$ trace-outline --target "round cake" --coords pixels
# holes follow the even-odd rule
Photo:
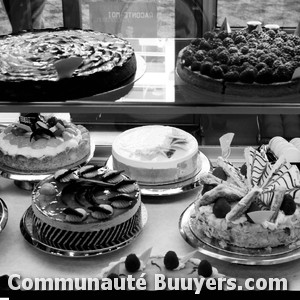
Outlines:
[[[134,50],[130,43],[126,40],[111,34],[79,29],[68,30],[60,29],[47,29],[4,36],[0,37],[0,53],[1,57],[0,68],[0,81],[1,99],[23,101],[54,101],[75,99],[109,91],[125,84],[136,73],[136,59]],[[78,65],[72,66],[74,58],[80,58]]]
[[[300,37],[293,34],[289,34],[279,29],[272,29],[264,27],[260,31],[249,26],[243,29],[229,32],[224,30],[205,32],[203,37],[192,40],[190,44],[181,50],[177,62],[177,72],[181,79],[187,83],[205,90],[221,95],[235,95],[245,97],[278,97],[288,95],[295,95],[300,94],[300,80],[299,75],[294,77],[295,71],[299,72],[300,62]]]
[[[6,127],[0,134],[0,166],[3,170],[20,174],[49,174],[59,169],[66,167],[73,167],[78,164],[85,162],[91,154],[91,146],[90,135],[88,131],[84,126],[76,125],[71,122],[49,115],[45,117],[37,112],[24,115],[20,115],[18,122],[13,123]]]
[[[80,251],[102,250],[117,246],[136,236],[142,228],[142,218],[140,192],[137,183],[129,178],[121,171],[117,171],[94,165],[86,165],[76,169],[63,169],[58,171],[52,176],[40,182],[33,192],[32,202],[33,218],[33,231],[34,237],[44,244],[57,249]]]
[[[300,210],[299,206],[300,200],[300,175],[297,167],[288,163],[284,157],[280,157],[274,164],[269,162],[265,154],[251,147],[246,147],[245,152],[246,163],[240,168],[236,168],[227,160],[220,157],[213,173],[208,173],[202,176],[203,189],[195,203],[195,214],[191,220],[195,232],[204,237],[208,237],[211,243],[217,243],[219,247],[226,249],[232,246],[263,251],[272,252],[276,247],[285,246],[292,249],[299,246],[300,232]]]
[[[136,179],[140,184],[168,184],[192,178],[200,168],[198,160],[198,142],[192,135],[180,129],[174,127],[159,125],[148,125],[134,128],[126,131],[117,136],[112,145],[112,152],[113,168],[121,170],[125,170],[125,173],[132,178]]]
[[[168,290],[167,284],[163,286],[166,281],[171,279],[180,278],[186,280],[185,286],[188,286],[187,281],[194,278],[199,282],[201,279],[204,281],[209,278],[215,278],[216,280],[219,278],[225,277],[225,275],[219,273],[217,269],[211,265],[211,264],[208,260],[196,258],[196,251],[190,253],[185,256],[177,256],[176,252],[172,250],[168,251],[164,254],[160,255],[151,255],[151,248],[140,255],[138,257],[134,252],[125,257],[122,257],[119,261],[110,263],[108,267],[104,268],[101,272],[100,279],[111,279],[114,287],[115,280],[124,280],[130,275],[135,279],[141,278],[142,273],[146,283],[146,290]],[[196,290],[196,286],[193,282],[189,287],[193,290]],[[203,281],[202,290],[206,288],[205,284]],[[161,278],[159,284],[159,279],[155,278],[157,275]],[[121,285],[117,283],[116,287]],[[125,283],[126,289],[128,289],[128,287]],[[222,288],[225,288],[224,283]]]

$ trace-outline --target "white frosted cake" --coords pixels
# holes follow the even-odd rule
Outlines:
[[[135,179],[142,184],[165,184],[172,183],[192,178],[200,168],[198,158],[198,142],[192,135],[180,129],[174,127],[159,125],[148,125],[134,128],[126,131],[119,135],[114,141],[112,147],[113,168],[124,170],[127,175]]]

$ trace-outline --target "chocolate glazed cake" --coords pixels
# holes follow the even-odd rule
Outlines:
[[[92,165],[87,165],[78,169],[62,170],[56,172],[55,175],[50,177],[39,184],[33,193],[33,197],[32,208],[34,213],[33,222],[33,231],[35,238],[49,246],[59,249],[75,251],[86,251],[101,250],[120,245],[125,242],[134,237],[139,233],[142,227],[142,218],[140,192],[139,188],[136,182],[130,179],[120,171],[111,170],[106,168]]]
[[[81,98],[113,90],[126,84],[132,79],[135,74],[137,65],[134,50],[129,42],[114,35],[88,30],[56,28],[58,29],[45,29],[8,35],[0,37],[0,98],[9,101],[58,101]],[[81,57],[83,61],[70,77],[60,79],[54,64],[69,57]]]

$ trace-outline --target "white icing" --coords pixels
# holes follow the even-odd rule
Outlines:
[[[160,169],[167,168],[177,167],[177,164],[191,158],[198,150],[198,144],[196,139],[191,135],[182,130],[168,126],[156,125],[151,126],[144,126],[125,131],[114,140],[112,148],[113,156],[119,161],[125,164],[140,168],[139,167],[151,169],[159,167]],[[162,151],[170,148],[173,136],[184,138],[187,142],[186,144],[182,144],[177,147],[175,152],[169,159]]]

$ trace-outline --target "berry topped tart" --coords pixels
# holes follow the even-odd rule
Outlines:
[[[277,28],[255,26],[257,27],[249,26],[247,28],[233,31],[221,28],[221,30],[211,31],[204,33],[203,37],[192,40],[190,44],[181,50],[177,62],[177,72],[181,79],[187,83],[205,90],[224,95],[235,95],[245,97],[275,97],[300,94],[300,38],[298,34],[289,34],[284,31]]]
[[[77,250],[79,255],[100,251],[107,249],[113,249],[122,245],[135,237],[140,231],[143,225],[140,191],[137,182],[132,180],[122,172],[95,165],[85,165],[79,168],[69,169],[63,169],[56,171],[54,175],[50,176],[38,184],[31,195],[33,199],[31,208],[33,212],[32,222],[33,226],[33,236],[39,241],[58,251],[62,250],[71,251],[73,256]]]
[[[276,248],[282,246],[286,249],[294,249],[299,246],[300,232],[300,176],[298,168],[286,161],[285,156],[279,157],[275,163],[270,163],[265,153],[248,146],[245,150],[245,164],[240,168],[235,167],[229,160],[219,157],[217,162],[217,166],[212,173],[203,174],[200,180],[204,185],[195,203],[195,215],[191,216],[191,222],[193,230],[213,243],[217,244],[219,248],[228,249],[232,246],[236,246],[239,252],[243,249],[254,249],[262,253],[274,253]]]
[[[55,101],[75,99],[109,91],[120,87],[135,75],[137,65],[135,53],[131,44],[126,40],[111,34],[92,31],[93,30],[68,29],[59,28],[55,29],[45,29],[19,33],[0,37],[0,98],[5,100],[28,101]]]
[[[0,169],[18,174],[49,174],[54,172],[59,169],[66,167],[73,167],[86,161],[91,154],[91,144],[89,131],[84,127],[80,125],[76,125],[69,121],[58,118],[54,115],[45,115],[34,113],[20,115],[18,122],[13,123],[6,127],[0,134]]]
[[[157,290],[158,285],[156,281],[156,276],[158,275],[165,280],[184,279],[186,280],[195,278],[198,282],[202,278],[203,281],[209,278],[213,278],[218,279],[226,276],[218,272],[218,271],[208,260],[196,258],[197,251],[194,251],[184,256],[178,256],[176,252],[172,250],[168,251],[164,254],[160,255],[151,255],[152,247],[140,255],[139,256],[134,253],[131,253],[125,257],[121,258],[119,261],[110,263],[107,267],[102,270],[100,277],[102,280],[108,278],[119,285],[118,281],[125,280],[130,274],[133,278],[138,279],[142,276],[146,282],[146,290]],[[193,282],[193,290],[197,287]],[[164,289],[168,289],[167,283]]]

